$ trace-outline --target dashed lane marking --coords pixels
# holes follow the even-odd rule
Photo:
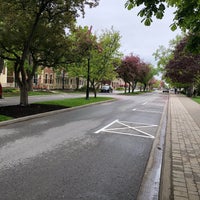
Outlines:
[[[155,113],[162,114],[162,112],[150,110],[146,110],[136,109],[132,109],[132,111],[144,112]]]

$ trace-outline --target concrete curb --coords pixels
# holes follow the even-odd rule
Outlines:
[[[117,99],[110,99],[112,100],[107,100],[93,103],[80,106],[78,106],[70,108],[61,109],[53,111],[46,112],[38,114],[26,116],[27,117],[23,117],[9,120],[0,122],[0,127],[16,123],[29,120],[37,118],[45,117],[45,116],[58,114],[59,113],[66,112],[79,109],[82,108],[89,107],[89,106],[101,104],[111,102],[119,100]]]
[[[170,99],[170,95],[169,97],[168,106],[168,110],[167,125],[166,130],[165,143],[164,148],[162,165],[161,174],[160,191],[159,199],[162,200],[167,200],[171,199],[172,186],[171,181],[171,114]]]
[[[143,179],[138,193],[137,200],[155,200],[159,199],[160,187],[160,178],[161,174],[162,162],[164,152],[165,136],[166,132],[167,114],[168,104],[166,104],[160,121],[160,125],[156,133],[156,135],[155,139],[153,143],[148,162],[147,163]]]

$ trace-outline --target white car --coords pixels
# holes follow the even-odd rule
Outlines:
[[[109,85],[104,85],[103,87],[102,85],[101,92],[110,93],[111,92],[112,94],[113,88]]]

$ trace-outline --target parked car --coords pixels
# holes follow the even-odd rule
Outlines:
[[[113,88],[109,85],[104,85],[103,87],[102,85],[101,92],[107,93],[110,93],[111,92],[112,94]]]
[[[167,88],[163,88],[163,93],[169,93],[169,89]]]

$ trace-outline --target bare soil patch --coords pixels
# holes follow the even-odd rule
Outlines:
[[[0,107],[0,114],[3,115],[15,118],[23,117],[36,114],[52,111],[62,109],[68,108],[67,107],[55,105],[36,104],[30,104],[30,105],[23,107],[25,106],[15,105],[8,106],[2,107]]]

